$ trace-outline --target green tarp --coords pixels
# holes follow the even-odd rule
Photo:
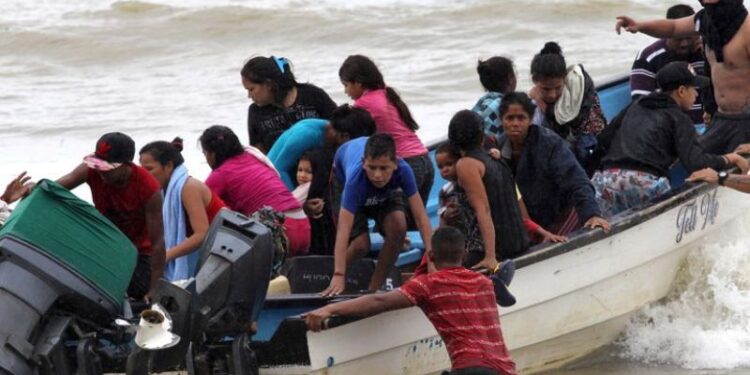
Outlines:
[[[20,202],[4,226],[0,230],[0,237],[11,236],[30,243],[66,265],[100,289],[118,305],[123,301],[134,268],[138,251],[131,242],[120,230],[93,207],[53,181],[43,179],[26,199]]]

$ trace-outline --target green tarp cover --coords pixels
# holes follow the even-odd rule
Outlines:
[[[48,180],[42,180],[27,198],[20,202],[4,226],[0,230],[0,237],[12,236],[30,243],[63,263],[96,286],[119,305],[125,296],[135,266],[137,251],[133,244],[118,228],[102,215],[90,204],[82,200],[55,182]]]

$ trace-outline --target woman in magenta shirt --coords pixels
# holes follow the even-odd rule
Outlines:
[[[394,89],[385,85],[382,74],[372,60],[365,56],[359,55],[351,55],[344,62],[339,71],[339,76],[347,95],[354,99],[354,106],[366,109],[371,115],[375,121],[377,132],[389,134],[395,141],[397,155],[409,164],[415,174],[418,190],[425,206],[434,180],[434,168],[428,155],[428,151],[417,135],[418,125],[412,116],[407,106]]]
[[[289,241],[289,256],[303,255],[307,253],[310,243],[310,224],[300,205],[282,181],[277,171],[267,162],[245,150],[232,130],[224,126],[215,125],[205,130],[200,138],[201,148],[212,171],[205,183],[233,210],[249,216],[264,206],[268,206],[285,215],[284,228]]]

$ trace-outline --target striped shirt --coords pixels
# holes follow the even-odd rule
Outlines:
[[[461,267],[453,267],[414,277],[398,289],[413,303],[420,307],[434,326],[445,343],[454,370],[472,367],[483,367],[495,369],[499,374],[516,374],[515,365],[508,352],[503,340],[493,285],[490,279],[480,274]]]
[[[688,61],[699,75],[705,75],[705,63],[702,54],[698,51],[693,53],[686,58],[677,56],[667,48],[666,41],[662,39],[655,42],[643,49],[638,55],[633,64],[630,77],[631,95],[634,99],[643,96],[647,95],[654,91],[657,87],[655,76],[658,71],[670,62],[679,61]],[[703,106],[700,94],[689,113],[694,124],[703,124]]]

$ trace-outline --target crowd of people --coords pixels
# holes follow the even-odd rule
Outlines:
[[[334,269],[325,297],[344,293],[347,265],[370,251],[370,219],[384,240],[368,289],[378,291],[406,241],[408,230],[419,230],[426,253],[413,279],[396,291],[329,306],[306,315],[313,331],[331,314],[368,314],[416,305],[425,310],[446,342],[455,373],[514,373],[514,367],[502,342],[495,298],[463,298],[461,293],[493,294],[487,278],[465,268],[496,271],[500,262],[527,252],[533,243],[566,241],[572,232],[583,227],[610,230],[610,217],[655,199],[670,190],[669,170],[678,162],[691,174],[688,181],[707,181],[749,191],[745,176],[717,172],[736,165],[744,174],[750,166],[740,154],[750,150],[750,101],[750,21],[741,0],[704,0],[700,12],[681,4],[669,8],[666,19],[641,22],[625,16],[617,18],[616,29],[663,38],[644,48],[634,61],[630,79],[633,102],[608,123],[592,79],[581,64],[567,64],[559,44],[548,41],[530,64],[532,87],[527,94],[516,90],[517,78],[512,59],[498,55],[477,63],[478,79],[486,91],[471,110],[459,110],[448,123],[448,141],[437,148],[434,161],[447,184],[440,189],[439,228],[434,233],[425,207],[434,181],[433,159],[415,131],[420,127],[396,89],[387,85],[374,60],[362,55],[347,56],[337,74],[352,104],[337,105],[321,87],[296,81],[289,59],[273,56],[252,57],[241,69],[241,79],[250,99],[247,124],[249,143],[245,146],[229,127],[215,125],[204,130],[199,141],[211,173],[204,182],[190,176],[181,154],[182,140],[152,142],[139,149],[139,165],[134,163],[135,143],[124,133],[105,133],[82,163],[56,182],[69,189],[88,184],[96,208],[130,238],[138,250],[138,262],[127,294],[133,298],[149,298],[159,278],[182,280],[195,276],[198,250],[215,215],[224,207],[250,216],[267,206],[284,217],[281,228],[287,239],[287,256],[333,255]],[[1,212],[34,187],[23,173],[10,183],[1,198]],[[447,306],[484,312],[475,316],[445,317]],[[464,327],[474,341],[455,338],[455,326]],[[450,294],[461,298],[439,299]]]

